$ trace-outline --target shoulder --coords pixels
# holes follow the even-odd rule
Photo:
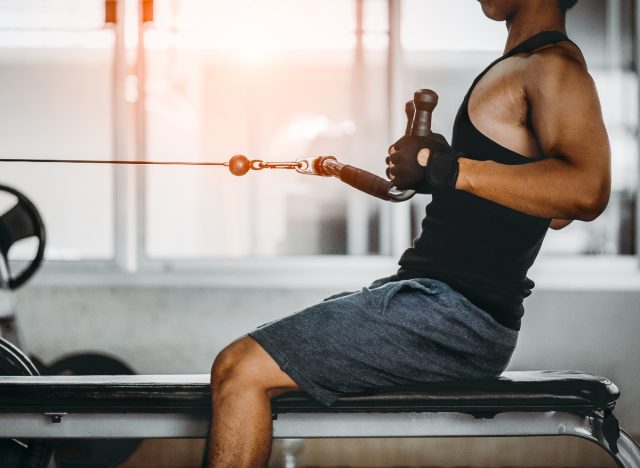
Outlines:
[[[602,116],[602,112],[595,84],[589,73],[583,57],[576,47],[568,43],[562,43],[539,50],[524,59],[526,62],[525,95],[528,107],[529,122],[546,154],[560,154],[568,158],[587,151],[584,147],[586,141],[591,148],[597,148],[601,154],[608,153],[608,141]]]
[[[525,71],[525,88],[528,94],[541,93],[545,95],[556,95],[560,93],[571,95],[575,93],[584,93],[585,89],[595,90],[594,82],[588,71],[586,63],[580,51],[572,44],[564,42],[542,48],[523,58],[522,65]]]

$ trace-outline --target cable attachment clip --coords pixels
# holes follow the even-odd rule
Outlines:
[[[327,171],[324,166],[324,161],[330,160],[337,161],[337,158],[333,156],[312,156],[297,159],[296,162],[299,163],[299,167],[295,169],[299,173],[307,175],[312,175],[328,177],[334,175]]]
[[[296,169],[296,170],[300,167],[300,163],[296,162],[270,162],[256,159],[250,161],[250,166],[252,170],[275,169]]]

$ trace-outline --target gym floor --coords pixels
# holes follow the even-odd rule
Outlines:
[[[521,468],[546,467],[570,467],[574,468],[617,467],[601,449],[586,441],[567,437],[549,438],[481,438],[466,439],[460,438],[434,439],[345,439],[290,441],[275,441],[269,468],[305,468],[324,467],[338,468],[455,467],[517,467]],[[204,447],[204,440],[146,440],[120,468],[173,468],[177,466],[199,468],[200,456]],[[294,455],[295,461],[287,464],[287,451]]]

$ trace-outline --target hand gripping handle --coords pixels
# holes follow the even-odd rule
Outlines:
[[[420,89],[414,93],[414,97],[413,101],[408,101],[405,105],[405,110],[407,117],[407,125],[405,131],[405,135],[428,136],[431,132],[431,123],[432,113],[438,102],[438,96],[434,91],[427,89]],[[393,194],[393,198],[388,199],[392,201],[403,201],[411,198],[416,193],[415,190],[408,190],[402,191],[398,189],[392,184],[389,192]]]
[[[398,202],[408,200],[415,194],[415,190],[398,190],[392,182],[362,169],[340,163],[332,156],[321,156],[314,159],[312,166],[303,168],[298,172],[327,176],[332,175],[351,186],[368,194],[386,201]],[[413,101],[406,102],[405,109],[408,121],[405,131],[405,135],[427,136],[430,132],[431,116],[433,110],[437,104],[438,96],[433,90],[422,89],[415,92]]]

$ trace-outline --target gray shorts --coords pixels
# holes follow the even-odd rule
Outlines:
[[[306,392],[323,404],[329,407],[339,395],[376,388],[415,383],[447,380],[485,378],[497,376],[506,368],[516,344],[518,332],[496,322],[490,315],[473,304],[462,295],[440,281],[425,278],[402,280],[392,277],[377,281],[358,292],[338,294],[299,312],[261,326],[248,334],[265,349],[284,371]]]

